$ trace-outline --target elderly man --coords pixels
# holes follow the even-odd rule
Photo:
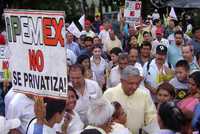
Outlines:
[[[88,110],[87,115],[89,123],[89,127],[88,125],[85,129],[94,129],[98,130],[102,134],[131,134],[131,132],[126,128],[122,125],[111,121],[113,115],[115,110],[114,106],[106,99],[102,97],[102,98],[99,99],[95,101],[90,106]]]
[[[75,111],[80,115],[80,117],[84,124],[87,124],[88,122],[86,114],[89,107],[93,101],[101,97],[102,95],[102,91],[97,82],[88,79],[84,79],[83,73],[84,75],[84,70],[82,66],[80,65],[75,64],[71,66],[70,65],[69,73],[70,83],[71,81],[72,85],[76,91],[78,95],[79,99],[78,99],[75,107]]]
[[[124,69],[122,70],[121,77],[121,84],[119,84],[115,87],[108,89],[105,91],[103,96],[105,97],[111,102],[115,101],[120,102],[127,115],[127,120],[126,124],[133,134],[138,134],[141,129],[145,126],[148,126],[155,123],[157,127],[158,126],[157,122],[157,118],[156,109],[154,104],[149,94],[140,89],[140,84],[142,80],[139,70],[131,65],[129,65]],[[158,130],[155,128],[151,128],[155,131]],[[152,133],[149,129],[148,133]]]

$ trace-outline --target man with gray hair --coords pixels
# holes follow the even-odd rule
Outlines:
[[[150,95],[146,92],[140,89],[140,84],[142,80],[139,70],[131,65],[128,65],[127,67],[123,69],[121,74],[121,78],[120,81],[122,82],[115,87],[108,89],[105,91],[103,96],[107,98],[110,102],[116,101],[120,103],[125,111],[127,115],[127,120],[126,124],[133,134],[138,134],[141,129],[147,126],[154,124],[155,127],[148,127],[152,129],[151,130],[147,130],[148,133],[154,133],[159,127],[158,128],[156,109],[152,99]],[[135,114],[136,116],[133,115]]]
[[[90,129],[94,129],[98,130],[102,134],[108,134],[106,133],[113,134],[131,134],[131,132],[126,128],[122,125],[117,123],[113,123],[112,120],[112,116],[114,113],[115,109],[114,107],[106,98],[102,97],[93,102],[90,106],[87,113],[88,123],[89,121],[89,126],[86,127],[85,130]]]

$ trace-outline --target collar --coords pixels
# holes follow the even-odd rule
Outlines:
[[[175,132],[171,130],[167,129],[161,129],[159,133],[160,134],[175,134]]]

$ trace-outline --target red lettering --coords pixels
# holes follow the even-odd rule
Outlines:
[[[9,62],[7,61],[3,61],[2,66],[3,69],[8,69],[9,67]]]
[[[47,46],[57,46],[58,42],[60,42],[61,46],[64,47],[64,39],[62,35],[62,27],[64,26],[64,22],[63,18],[60,19],[58,23],[57,23],[55,18],[44,18],[43,21],[43,30],[44,44]],[[52,35],[51,27],[53,27],[55,31],[55,35],[53,38]]]
[[[141,3],[136,3],[135,6],[135,10],[139,10],[141,7]]]
[[[35,50],[30,50],[29,48],[29,60],[30,70],[41,72],[43,71],[44,65],[44,58],[43,54],[41,50],[37,50],[35,53]]]
[[[63,48],[64,46],[64,39],[62,35],[62,28],[64,24],[64,22],[63,18],[60,19],[58,23],[58,25],[55,18],[52,19],[52,24],[55,29],[56,33],[55,39],[56,38],[58,44],[58,40]]]

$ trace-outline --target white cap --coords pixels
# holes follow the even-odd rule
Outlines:
[[[0,134],[8,134],[8,133],[11,129],[18,128],[19,127],[21,123],[19,119],[14,119],[6,120],[4,116],[0,116]]]

